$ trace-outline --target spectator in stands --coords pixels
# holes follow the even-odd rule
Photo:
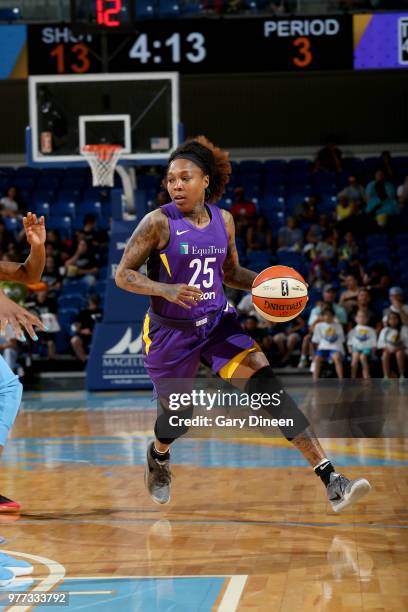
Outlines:
[[[341,324],[335,321],[334,308],[326,304],[322,310],[322,315],[323,321],[317,323],[313,331],[312,342],[315,348],[313,379],[315,382],[319,379],[321,367],[323,361],[331,361],[334,363],[337,376],[341,381],[344,376],[343,364],[344,354],[344,332]]]
[[[53,294],[61,288],[62,282],[62,277],[58,268],[56,261],[53,257],[47,255],[46,259],[45,268],[42,276],[42,280],[47,284],[50,295]]]
[[[363,200],[364,202],[365,191],[363,186],[359,182],[355,175],[350,175],[348,178],[348,185],[339,192],[338,197],[345,198],[353,203],[358,207]]]
[[[389,291],[390,305],[384,310],[383,315],[383,322],[385,323],[388,319],[389,315],[392,313],[398,314],[400,317],[403,325],[408,325],[408,305],[404,303],[404,296],[403,289],[397,286],[393,286]]]
[[[60,328],[57,317],[57,311],[58,309],[56,299],[49,291],[48,288],[43,290],[35,292],[28,303],[25,304],[30,310],[34,310],[46,327],[48,331],[42,331],[38,332],[39,344],[47,346],[47,355],[49,359],[55,359],[56,355],[56,335]]]
[[[230,211],[234,218],[235,219],[240,218],[244,220],[247,226],[254,224],[257,210],[254,202],[245,198],[244,188],[238,186],[234,191],[234,200]]]
[[[356,233],[359,233],[358,222],[358,205],[353,200],[349,199],[345,196],[339,196],[335,212],[336,226],[337,231],[341,235],[349,231]]]
[[[398,372],[400,379],[404,378],[406,354],[408,347],[408,327],[403,324],[400,315],[396,312],[390,312],[387,318],[386,325],[381,331],[378,340],[378,349],[382,350],[382,361],[383,375],[385,379],[391,378],[391,363],[392,357],[395,357],[397,364]]]
[[[370,327],[376,328],[378,332],[381,328],[381,316],[376,311],[372,309],[371,304],[372,298],[369,289],[366,287],[359,287],[357,294],[357,301],[355,306],[353,306],[349,314],[349,321],[353,323],[358,311],[364,314],[367,320],[367,325]]]
[[[278,235],[278,250],[300,251],[302,247],[303,241],[303,233],[301,229],[297,227],[297,222],[295,218],[289,215],[286,222],[286,226],[280,229]]]
[[[351,378],[356,379],[360,363],[362,368],[362,375],[364,379],[370,379],[370,365],[369,363],[370,357],[375,357],[377,342],[377,335],[375,329],[368,325],[368,316],[363,310],[358,310],[355,319],[356,324],[347,336],[347,344],[352,357],[351,366]]]
[[[305,320],[300,316],[295,319],[285,324],[279,324],[278,328],[272,337],[273,342],[276,346],[280,359],[281,365],[284,366],[288,365],[296,348],[299,346],[302,338],[301,331],[305,326]]]
[[[311,341],[314,328],[317,323],[323,321],[323,309],[325,306],[329,306],[333,308],[335,315],[335,321],[343,325],[347,325],[347,314],[345,308],[334,302],[336,299],[336,290],[334,286],[328,283],[324,288],[323,293],[323,300],[318,302],[312,310],[311,310],[308,321],[308,332],[304,337],[302,342],[301,357],[298,366],[299,368],[303,368],[307,367],[308,358],[312,357],[312,350]]]
[[[59,231],[56,229],[51,229],[47,231],[46,251],[46,255],[52,257],[57,261],[57,265],[64,264],[66,260],[70,257],[69,252],[72,246],[72,241],[68,240],[62,241],[60,237]]]
[[[5,196],[0,199],[0,213],[2,216],[13,217],[17,217],[19,212],[19,206],[16,200],[17,192],[16,188],[13,186],[8,189],[6,196]]]
[[[320,287],[324,283],[330,280],[332,263],[337,251],[337,232],[331,229],[324,232],[322,239],[315,245],[314,252],[314,256],[312,260],[309,275],[309,280],[310,284]]]
[[[315,224],[317,224],[319,218],[318,211],[318,207],[320,200],[320,196],[317,194],[312,194],[304,199],[300,204],[295,207],[294,215],[299,225],[303,229],[308,229]]]
[[[267,221],[266,217],[263,215],[259,215],[256,219],[254,226],[249,227],[246,235],[247,251],[249,252],[252,250],[261,250],[270,249],[272,245],[272,232]]]
[[[373,302],[383,300],[387,300],[389,296],[389,292],[391,285],[391,278],[389,272],[389,264],[381,261],[376,261],[369,265],[363,276],[363,283],[370,291]]]
[[[395,172],[393,168],[393,162],[390,151],[382,151],[380,158],[380,167],[383,171],[386,180],[393,181],[395,178]]]
[[[355,205],[353,201],[344,195],[339,195],[335,214],[336,220],[338,224],[348,219],[355,213]]]
[[[352,274],[348,274],[345,279],[345,290],[341,292],[339,301],[340,305],[344,307],[348,313],[352,312],[353,308],[357,307],[357,300],[359,288],[358,280],[356,276]]]
[[[82,239],[86,240],[89,246],[100,249],[102,247],[106,246],[109,240],[108,236],[106,231],[98,230],[97,225],[97,218],[95,214],[90,213],[85,215],[83,224],[83,228],[77,233],[77,237],[78,241]]]
[[[398,187],[397,191],[397,195],[399,203],[401,208],[405,208],[407,206],[408,200],[408,174],[405,178],[403,183]]]
[[[315,172],[322,171],[332,172],[339,173],[342,171],[342,152],[336,145],[333,138],[329,138],[326,145],[318,152],[313,171]]]
[[[356,241],[352,232],[348,231],[344,234],[341,244],[338,249],[338,256],[340,260],[347,261],[351,261],[355,259],[359,254],[359,247]]]
[[[83,278],[89,285],[93,285],[95,282],[95,276],[98,271],[97,261],[92,249],[88,245],[87,241],[82,239],[78,243],[75,253],[65,261],[65,266],[68,278]]]
[[[80,361],[84,363],[87,361],[92,338],[92,335],[95,324],[102,320],[102,311],[99,306],[99,297],[93,293],[88,299],[88,307],[80,311],[72,326],[74,333],[73,337],[71,339],[71,345],[75,354]]]
[[[245,320],[242,325],[243,329],[259,344],[263,341],[262,340],[266,334],[266,329],[259,327],[258,321],[256,317],[250,314]]]
[[[396,199],[388,195],[386,188],[386,181],[377,181],[374,186],[375,194],[369,200],[367,204],[366,211],[369,214],[375,217],[376,224],[380,227],[384,227],[390,224],[392,218],[397,216],[400,212],[400,208]]]
[[[395,198],[395,190],[394,186],[391,182],[386,180],[384,172],[382,169],[378,169],[375,173],[374,179],[367,184],[365,192],[365,199],[368,205],[371,200],[377,201],[378,196],[377,195],[376,187],[376,183],[380,182],[383,183],[385,191],[386,191],[387,197],[391,199]]]
[[[256,310],[252,300],[252,294],[248,291],[242,298],[239,302],[236,307],[237,311],[240,315],[244,315],[247,317],[254,316],[259,323],[266,322]]]

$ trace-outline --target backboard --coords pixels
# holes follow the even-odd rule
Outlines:
[[[152,163],[167,159],[169,153],[179,144],[179,112],[178,73],[164,73],[39,76],[29,77],[30,128],[28,132],[27,145],[28,163],[32,165],[49,166],[86,163],[80,152],[83,144],[120,144],[125,149],[120,163]]]

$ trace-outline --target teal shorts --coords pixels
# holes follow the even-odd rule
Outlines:
[[[357,353],[362,354],[368,357],[370,357],[371,353],[371,349],[367,348],[363,349],[354,349],[353,348],[352,353]]]

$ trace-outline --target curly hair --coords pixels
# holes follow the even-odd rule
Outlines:
[[[186,141],[179,146],[171,155],[168,162],[168,167],[176,157],[182,157],[183,154],[196,156],[200,162],[200,166],[206,169],[205,171],[209,176],[209,185],[206,191],[206,200],[210,203],[216,203],[222,196],[226,186],[229,181],[232,170],[231,164],[229,160],[229,153],[218,148],[204,136],[201,135]],[[164,181],[164,187],[166,178]]]

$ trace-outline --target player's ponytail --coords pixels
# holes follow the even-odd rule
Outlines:
[[[199,136],[195,138],[188,140],[177,148],[171,155],[169,159],[169,165],[177,158],[188,159],[200,167],[204,173],[209,176],[209,185],[206,191],[206,201],[213,203],[217,202],[223,194],[226,186],[229,181],[232,170],[228,152],[224,151],[217,147],[204,136]]]

